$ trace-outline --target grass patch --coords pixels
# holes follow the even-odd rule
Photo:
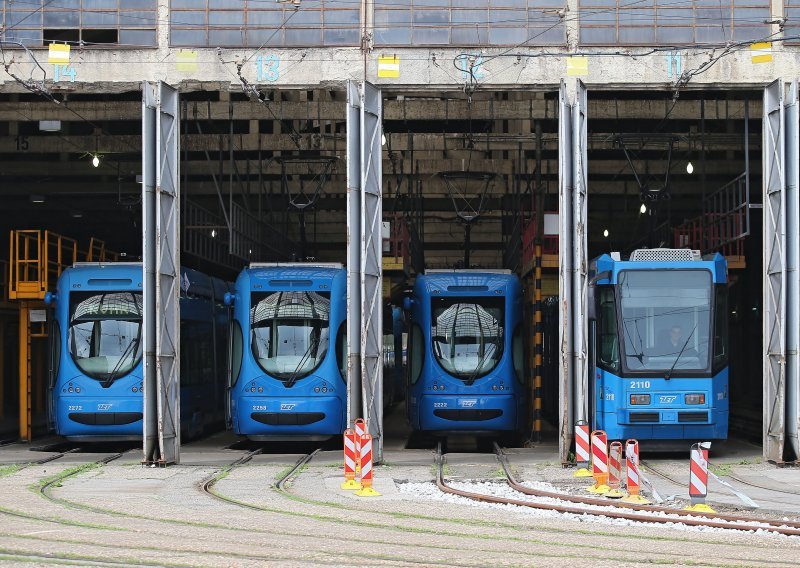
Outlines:
[[[12,475],[24,467],[19,464],[13,464],[9,465],[0,467],[0,478]]]
[[[709,471],[720,477],[727,476],[731,475],[731,469],[733,464],[727,463],[720,464],[714,465],[709,464]]]
[[[61,487],[61,482],[70,477],[101,467],[101,464],[94,462],[96,463],[91,463],[81,464],[67,469],[55,474],[48,476],[29,486],[29,489],[37,493],[48,487]]]

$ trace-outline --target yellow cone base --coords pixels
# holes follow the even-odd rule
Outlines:
[[[717,512],[714,509],[707,505],[703,503],[699,503],[697,504],[684,507],[684,510],[698,512],[707,513],[711,513],[713,514]]]
[[[573,473],[573,477],[575,478],[579,478],[592,477],[592,473],[586,468],[579,468]]]
[[[608,493],[611,489],[608,485],[604,484],[594,485],[588,488],[587,487],[587,491],[594,494],[604,494]]]
[[[651,503],[651,502],[640,495],[629,495],[620,501],[627,503],[634,504],[647,505]]]
[[[624,498],[626,494],[622,491],[618,489],[611,489],[611,490],[606,493],[605,492],[605,497],[613,499],[619,499]]]
[[[341,489],[348,490],[358,490],[362,488],[362,485],[358,482],[354,480],[347,480],[340,485]]]
[[[363,486],[360,490],[355,492],[355,495],[363,497],[381,496],[381,494],[375,490],[370,486]]]

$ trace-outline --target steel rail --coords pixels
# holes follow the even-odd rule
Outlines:
[[[602,506],[611,506],[645,512],[662,513],[683,517],[700,517],[713,520],[723,520],[731,522],[756,522],[778,527],[788,527],[800,529],[800,522],[776,520],[753,517],[746,517],[729,514],[708,513],[689,511],[654,505],[644,505],[634,504],[613,500],[571,495],[534,489],[520,484],[511,471],[506,456],[495,442],[495,454],[505,472],[508,484],[514,489],[522,493],[533,496],[553,498],[582,504]]]
[[[529,508],[581,515],[588,515],[654,523],[677,523],[692,526],[703,526],[736,530],[753,531],[760,530],[793,536],[800,536],[800,529],[794,528],[769,525],[751,525],[728,522],[721,522],[713,517],[709,519],[688,518],[684,516],[673,515],[672,517],[666,517],[643,514],[622,510],[614,511],[590,509],[564,504],[549,504],[499,497],[456,489],[446,484],[444,480],[443,469],[444,457],[441,452],[441,443],[437,447],[436,461],[437,465],[437,485],[441,491],[479,501],[490,503],[509,504]],[[548,497],[555,495],[556,499],[569,502],[566,495],[543,492]],[[602,506],[616,505],[601,500]],[[674,510],[667,510],[671,515]],[[696,517],[701,515],[689,513]],[[755,522],[752,518],[747,522]],[[525,490],[536,491],[529,488]]]
[[[219,479],[221,472],[206,479],[200,486],[203,492],[216,499],[238,506],[254,510],[263,510],[263,508],[255,505],[233,499],[220,494],[213,491],[212,488]],[[286,492],[285,485],[289,478],[310,461],[322,448],[317,448],[314,451],[299,458],[293,467],[276,482],[275,487],[282,492]],[[261,453],[262,449],[259,448],[238,459],[222,471],[227,472],[238,466],[248,462],[255,456]]]
[[[72,476],[83,471],[83,469],[81,469],[65,475],[58,475],[41,485],[39,489],[40,494],[49,500],[53,500],[49,494],[48,490],[57,483],[59,483]],[[88,463],[85,465],[105,465],[117,459],[132,450],[128,449],[97,460],[94,462]],[[54,458],[62,457],[66,453],[73,453],[79,451],[81,448],[74,448]],[[38,463],[42,462],[33,462]]]

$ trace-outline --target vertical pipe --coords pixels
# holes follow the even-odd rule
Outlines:
[[[5,355],[5,329],[6,325],[4,321],[0,320],[0,419],[5,418],[5,380],[7,376],[6,371],[7,370]]]
[[[31,431],[31,357],[30,352],[31,342],[30,337],[29,302],[24,301],[19,304],[19,427],[21,440],[30,442],[32,438]]]
[[[534,417],[533,427],[535,441],[541,441],[542,382],[543,336],[542,309],[542,251],[544,207],[544,199],[542,183],[542,128],[541,121],[536,120],[535,125],[536,144],[535,197],[535,225],[536,229],[535,240],[534,271],[534,381],[533,385]]]
[[[701,141],[701,184],[702,206],[702,210],[705,214],[706,208],[706,163],[705,140],[705,99],[701,99],[700,103],[701,117],[700,123]],[[707,228],[706,219],[707,215],[703,214],[701,221],[701,243],[700,248],[702,254],[707,248],[707,237],[706,232]]]
[[[749,99],[745,99],[744,104],[744,118],[745,122],[744,133],[744,149],[745,171],[745,202],[744,210],[746,218],[744,227],[740,227],[740,231],[749,235],[750,229],[750,171],[749,148]]]

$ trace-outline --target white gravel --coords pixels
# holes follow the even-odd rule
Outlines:
[[[507,504],[486,503],[440,491],[434,482],[409,482],[398,484],[399,491],[424,499],[442,501],[447,503],[468,505],[481,508],[489,508],[513,511],[539,518],[564,518],[578,521],[620,526],[644,526],[664,528],[693,532],[727,532],[733,529],[684,525],[680,523],[650,523],[595,515],[566,513]],[[603,511],[619,511],[619,508],[612,506],[597,506],[574,503],[552,498],[531,496],[515,491],[504,482],[490,481],[452,481],[447,484],[456,489],[504,498],[543,504],[565,505],[588,510]],[[787,538],[800,540],[800,537],[782,535],[762,530],[737,532],[757,534],[780,539]],[[527,482],[524,486],[547,491],[557,491],[551,484],[538,482]],[[653,513],[641,512],[645,514],[667,518],[680,518],[664,513]],[[684,518],[703,519],[689,516]],[[757,523],[747,522],[753,525]]]

